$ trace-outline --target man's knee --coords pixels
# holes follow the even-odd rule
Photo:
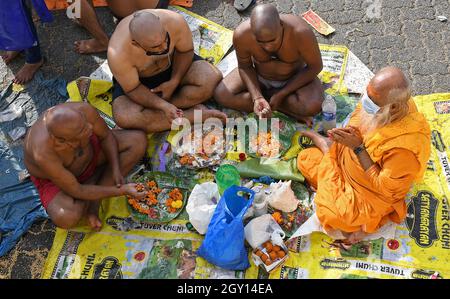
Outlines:
[[[130,126],[129,123],[129,111],[127,111],[127,102],[129,101],[127,97],[125,96],[120,96],[113,101],[112,106],[112,111],[114,120],[117,125],[121,128],[127,128]]]
[[[70,208],[62,207],[54,207],[48,210],[49,217],[56,226],[63,229],[70,229],[76,227],[84,215],[84,211],[85,205],[81,203],[75,204]]]
[[[142,158],[146,152],[147,146],[148,141],[146,133],[142,131],[135,130],[130,132],[131,135],[132,133],[132,138],[131,138],[133,142],[132,144],[133,152],[137,159],[138,160]]]
[[[194,84],[202,88],[202,89],[209,98],[213,96],[216,88],[222,80],[223,76],[221,72],[215,67],[206,62],[202,62],[201,66],[197,66],[195,70],[197,74],[194,79]]]
[[[208,97],[209,98],[213,97],[214,94],[216,89],[223,79],[223,75],[220,72],[220,71],[215,68],[214,69],[214,70],[210,72],[211,73],[206,76],[204,76],[202,85],[205,87],[205,91]]]
[[[305,116],[314,116],[321,112],[322,108],[321,108],[323,100],[323,96],[318,95],[313,97],[307,97],[303,95],[295,94],[291,94],[287,99],[288,109],[300,115]]]
[[[226,107],[227,103],[227,102],[233,95],[229,90],[225,84],[223,80],[217,85],[217,86],[214,91],[214,98],[217,103],[225,107]]]

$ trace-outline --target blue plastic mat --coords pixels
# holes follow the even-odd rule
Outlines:
[[[23,159],[23,138],[14,141],[10,138],[8,133],[15,128],[20,127],[29,128],[47,108],[66,101],[67,97],[65,80],[59,78],[57,79],[45,80],[41,73],[37,73],[34,80],[28,84],[26,89],[21,92],[14,92],[11,85],[0,93],[0,112],[6,110],[12,105],[21,107],[23,111],[22,116],[13,120],[0,123],[0,256],[5,255],[16,244],[19,239],[30,227],[37,220],[48,217],[40,202],[37,191],[29,179],[21,181],[18,175],[25,170]]]

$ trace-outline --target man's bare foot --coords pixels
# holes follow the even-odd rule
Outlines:
[[[2,58],[6,65],[7,64],[8,64],[16,58],[20,53],[19,51],[7,51],[5,54],[1,55]]]
[[[362,231],[359,231],[351,233],[347,236],[346,243],[352,244],[356,244],[362,241],[363,239],[367,234]]]
[[[34,64],[25,63],[25,64],[18,72],[15,76],[15,79],[12,81],[17,84],[24,84],[32,80],[35,74],[43,64],[44,60],[43,59],[39,62]]]
[[[331,141],[329,139],[322,136],[316,132],[312,131],[302,131],[301,134],[302,135],[310,138],[314,143],[324,154],[328,152],[331,145]]]
[[[80,54],[90,54],[104,52],[107,50],[108,44],[108,40],[104,41],[100,41],[96,39],[91,39],[87,40],[75,41],[75,51],[79,53]]]
[[[217,118],[223,122],[221,123],[226,123],[227,116],[225,113],[215,109],[210,109],[205,106],[206,105],[199,104],[197,105],[196,105],[191,109],[196,110],[202,110],[202,121],[204,121],[209,118]]]
[[[101,227],[102,227],[102,223],[98,216],[100,203],[99,201],[94,201],[90,203],[88,208],[87,215],[88,222],[91,227],[94,231],[100,231]]]

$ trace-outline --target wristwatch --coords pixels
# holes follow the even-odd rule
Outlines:
[[[366,149],[364,145],[365,144],[362,144],[360,145],[353,150],[356,155],[358,155],[363,151]]]

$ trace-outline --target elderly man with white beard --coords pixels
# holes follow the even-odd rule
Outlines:
[[[401,70],[393,67],[387,67],[378,72],[369,83],[366,92],[352,114],[349,123],[346,127],[329,130],[327,139],[314,132],[307,131],[302,134],[311,138],[316,146],[299,153],[297,163],[299,169],[313,188],[317,191],[315,201],[317,217],[326,232],[339,231],[343,233],[349,243],[359,242],[367,233],[373,233],[389,221],[400,223],[405,219],[407,210],[405,198],[413,183],[421,180],[425,172],[431,149],[430,143],[431,135],[430,128],[424,116],[420,113],[411,97],[410,85]]]

